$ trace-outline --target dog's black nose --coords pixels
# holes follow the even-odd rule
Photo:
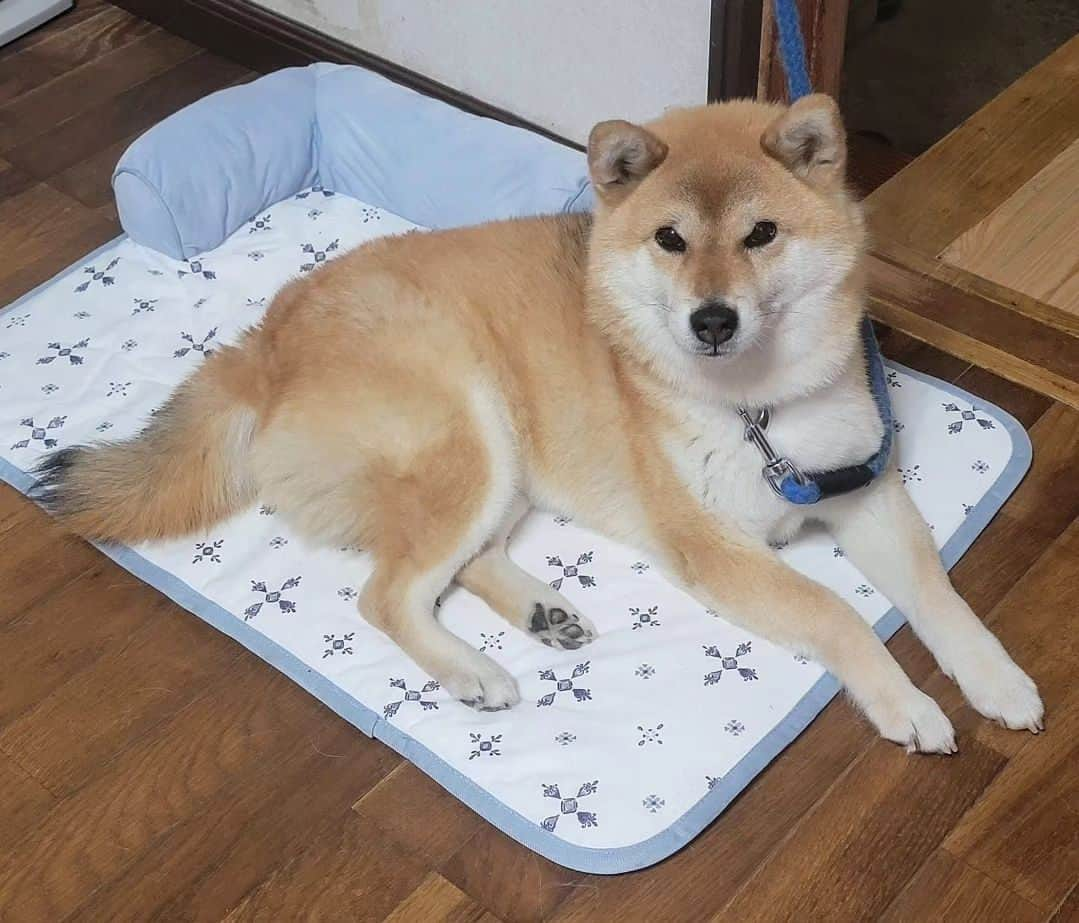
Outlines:
[[[738,327],[738,316],[735,310],[720,302],[707,302],[691,314],[689,320],[691,328],[698,340],[710,347],[715,348],[731,339]]]

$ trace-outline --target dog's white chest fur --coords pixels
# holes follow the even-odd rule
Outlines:
[[[718,517],[731,522],[755,538],[772,541],[788,539],[812,513],[813,506],[797,506],[775,494],[762,476],[764,460],[758,449],[745,439],[745,429],[734,408],[692,401],[680,408],[682,423],[673,433],[666,448],[686,484],[705,509]],[[824,390],[774,409],[766,434],[776,452],[804,471],[830,470],[863,462],[878,450],[884,432],[877,408],[863,380],[859,380],[860,369],[855,368]]]

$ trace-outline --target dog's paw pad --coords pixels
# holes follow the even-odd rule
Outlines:
[[[546,646],[567,650],[575,650],[595,639],[597,632],[589,621],[575,612],[561,607],[549,607],[537,602],[534,607],[527,623],[527,630]]]

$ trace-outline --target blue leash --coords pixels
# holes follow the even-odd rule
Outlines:
[[[795,0],[774,0],[774,19],[777,30],[777,43],[787,82],[789,101],[793,102],[811,93],[812,89],[807,66],[799,13]]]
[[[882,443],[877,452],[863,463],[827,471],[802,473],[790,460],[776,452],[764,434],[771,415],[765,409],[752,416],[744,407],[738,411],[745,426],[745,438],[757,447],[766,462],[761,475],[776,493],[795,505],[807,505],[866,486],[885,469],[890,456],[894,432],[893,417],[881,352],[869,318],[864,316],[862,326],[862,339],[867,368],[868,384],[883,425]],[[774,17],[777,29],[777,44],[787,81],[789,99],[792,103],[812,92],[807,66],[799,15],[795,0],[773,0]]]

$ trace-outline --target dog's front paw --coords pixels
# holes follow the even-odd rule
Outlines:
[[[575,650],[595,639],[597,633],[590,621],[569,608],[552,607],[536,602],[527,624],[527,630],[545,645],[566,650]]]
[[[879,699],[863,705],[865,712],[882,736],[904,746],[908,752],[915,752],[949,754],[957,752],[954,730],[949,720],[934,700],[912,685],[900,695]]]
[[[462,664],[438,679],[445,690],[463,703],[481,711],[496,711],[509,708],[520,702],[520,694],[515,679],[503,668],[486,656],[479,655],[467,665]]]
[[[975,652],[967,651],[951,672],[970,704],[981,714],[1013,730],[1027,730],[1038,734],[1043,728],[1044,707],[1035,684],[1025,672],[1019,668],[999,644],[994,643]]]

